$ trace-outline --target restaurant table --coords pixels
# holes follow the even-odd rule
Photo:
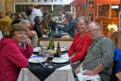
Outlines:
[[[56,70],[47,77],[44,81],[75,81],[71,66],[69,63],[68,65],[66,65],[56,69]],[[18,77],[17,81],[42,81],[40,80],[27,68],[22,68]]]

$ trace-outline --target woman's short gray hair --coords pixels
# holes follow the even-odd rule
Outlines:
[[[86,25],[90,24],[89,23],[86,17],[84,16],[82,16],[78,18],[77,21],[77,22],[81,20],[83,20]]]

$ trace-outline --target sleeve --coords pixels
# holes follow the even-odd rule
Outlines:
[[[74,48],[74,42],[73,42],[70,47],[68,51],[68,55],[70,58],[75,51]]]
[[[29,65],[28,60],[24,57],[19,48],[16,44],[15,46],[15,43],[11,43],[7,45],[6,46],[6,50],[9,50],[5,52],[7,53],[5,54],[6,56],[10,61],[11,62],[17,66],[21,68],[27,67]]]
[[[74,39],[70,47],[69,46],[68,55],[70,58],[75,51],[74,47],[74,43],[77,38],[76,39],[77,33],[74,37]]]
[[[114,55],[115,46],[113,42],[109,39],[105,39],[107,40],[103,40],[100,44],[100,47],[103,54],[101,61],[101,65],[102,64],[106,67],[108,67],[113,63]]]
[[[88,36],[84,41],[84,43],[82,47],[82,50],[76,53],[75,55],[71,60],[72,64],[73,63],[77,61],[83,60],[87,53],[87,50],[90,45],[91,45],[92,41],[90,37]]]
[[[71,28],[76,27],[76,22],[72,21],[67,25],[67,24],[64,25],[63,30],[67,32],[71,30],[69,29],[73,29]]]
[[[33,46],[31,45],[27,46],[26,47],[26,48],[19,47],[21,48],[20,49],[23,54],[27,59],[30,58],[33,53]]]

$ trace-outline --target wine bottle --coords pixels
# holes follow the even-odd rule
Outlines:
[[[50,50],[54,50],[55,46],[53,38],[50,38],[50,41],[48,49]]]

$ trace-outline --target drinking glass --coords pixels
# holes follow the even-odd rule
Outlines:
[[[49,64],[48,68],[53,68],[52,61],[53,57],[54,59],[54,54],[51,52],[50,51],[47,59],[49,62]]]

